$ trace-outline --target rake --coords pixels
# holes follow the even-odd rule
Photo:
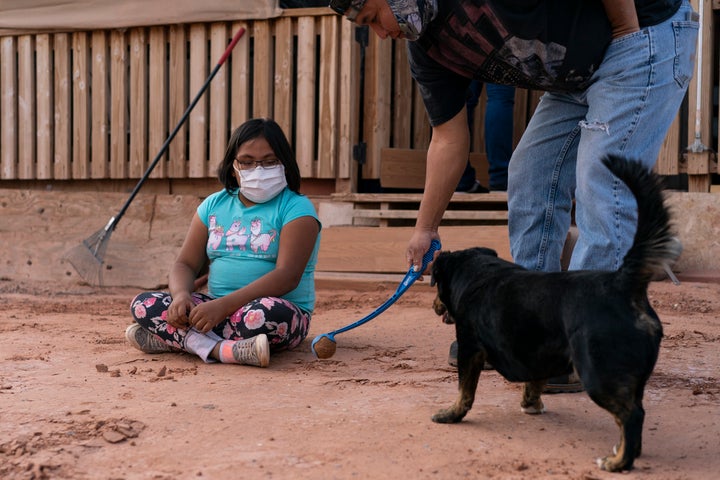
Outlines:
[[[103,286],[102,274],[105,254],[113,231],[146,180],[161,158],[197,103],[208,87],[214,77],[225,62],[240,38],[245,32],[245,28],[240,28],[234,36],[226,49],[197,94],[191,102],[175,127],[165,141],[154,159],[148,167],[117,214],[109,219],[104,227],[83,240],[81,244],[73,248],[65,254],[64,258],[72,265],[80,276],[89,284],[95,286]]]

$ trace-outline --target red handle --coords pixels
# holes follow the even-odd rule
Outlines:
[[[231,52],[242,36],[246,32],[245,28],[241,27],[234,36],[231,41],[221,58],[219,60],[217,65],[219,66],[223,64],[229,56]]]

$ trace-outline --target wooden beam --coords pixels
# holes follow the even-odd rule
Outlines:
[[[338,226],[322,229],[320,251],[316,271],[374,273],[406,273],[408,269],[405,258],[405,249],[413,231],[413,227],[393,227],[389,228],[369,227]],[[439,231],[443,245],[443,250],[452,251],[477,246],[482,246],[495,249],[500,257],[511,260],[507,226],[451,226],[449,227],[440,227]]]

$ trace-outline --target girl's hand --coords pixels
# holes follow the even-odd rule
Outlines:
[[[194,308],[194,304],[189,293],[183,294],[174,296],[172,301],[167,311],[167,322],[176,328],[185,329],[189,326],[189,322],[188,313]]]
[[[205,333],[211,330],[221,322],[227,318],[226,310],[222,305],[221,299],[216,299],[214,300],[202,303],[194,307],[188,316],[190,325],[200,332]]]

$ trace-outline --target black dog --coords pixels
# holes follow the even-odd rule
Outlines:
[[[540,395],[548,378],[570,373],[574,366],[587,393],[594,402],[611,413],[620,427],[621,437],[614,456],[598,459],[598,464],[603,470],[616,471],[632,468],[634,459],[640,455],[644,411],[642,404],[644,388],[656,362],[662,335],[662,326],[647,297],[647,287],[652,278],[679,254],[669,226],[669,213],[664,205],[659,178],[637,162],[611,157],[602,162],[631,189],[638,203],[638,225],[633,244],[618,271],[580,271],[548,273],[527,270],[515,264],[498,258],[494,250],[483,248],[441,253],[433,263],[431,283],[438,285],[434,309],[448,323],[455,323],[458,348],[459,395],[453,406],[434,415],[433,421],[441,423],[460,422],[472,406],[480,374],[486,359],[508,381],[525,382],[521,405],[523,413],[536,414],[545,411]]]

